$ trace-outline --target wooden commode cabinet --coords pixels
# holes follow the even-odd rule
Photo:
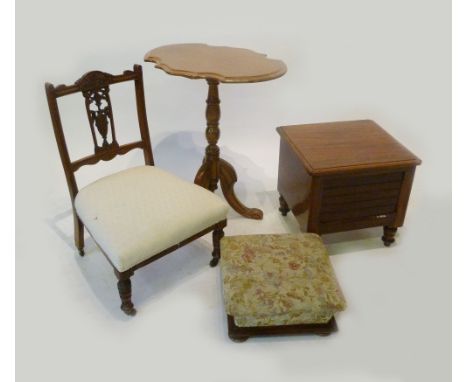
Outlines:
[[[278,190],[280,194],[280,210],[284,216],[290,209],[297,219],[303,231],[322,234],[378,226],[384,226],[383,243],[388,246],[393,242],[397,229],[403,225],[414,176],[415,168],[421,161],[377,124],[370,120],[338,122],[302,125],[284,126],[277,129],[281,137],[278,182]]]

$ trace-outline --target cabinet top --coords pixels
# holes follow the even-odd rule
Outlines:
[[[153,62],[156,67],[171,75],[181,76],[193,79],[208,79],[226,83],[246,83],[267,81],[280,77],[286,73],[287,67],[282,61],[268,58],[265,54],[258,53],[248,49],[219,46],[212,46],[204,44],[175,44],[158,47],[145,54],[144,61]]]
[[[422,161],[407,149],[375,122],[371,120],[360,120],[358,121],[350,121],[297,125],[277,127],[277,130],[282,139],[286,140],[304,164],[310,174],[327,174],[335,172],[383,168],[403,167],[419,165]]]

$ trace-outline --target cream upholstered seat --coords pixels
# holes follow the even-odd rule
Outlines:
[[[140,166],[119,172],[101,179],[81,189],[75,199],[75,207],[78,215],[92,236],[116,268],[122,272],[226,218],[228,206],[222,199],[206,189],[178,178],[173,175],[153,166]]]

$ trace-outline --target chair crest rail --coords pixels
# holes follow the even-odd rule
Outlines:
[[[145,164],[154,165],[153,157],[144,102],[144,91],[141,65],[134,65],[133,70],[127,70],[120,74],[114,75],[100,71],[91,71],[86,73],[71,85],[56,85],[46,83],[45,87],[55,135],[71,196],[73,201],[78,191],[74,174],[82,166],[95,164],[101,161],[108,161],[119,155],[123,155],[134,149],[143,149]],[[57,99],[61,97],[79,92],[83,94],[85,106],[94,146],[94,154],[71,161],[68,150],[61,120]],[[120,145],[117,141],[110,92],[110,85],[129,81],[134,83],[139,128],[141,140]]]
[[[115,75],[99,71],[91,71],[86,73],[72,85],[61,84],[54,87],[55,98],[57,98],[75,93],[82,91],[90,90],[93,86],[92,85],[93,81],[98,81],[99,84],[102,84],[101,87],[128,81],[134,80],[136,79],[136,75],[134,71],[127,70],[122,73],[123,74]]]

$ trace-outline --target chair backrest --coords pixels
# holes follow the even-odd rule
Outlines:
[[[95,164],[102,160],[108,161],[119,155],[123,155],[134,149],[138,148],[143,150],[146,165],[154,165],[153,157],[147,120],[144,93],[142,70],[141,65],[134,65],[133,71],[128,70],[118,75],[113,75],[99,71],[92,71],[85,74],[72,85],[61,85],[55,86],[49,83],[45,84],[46,93],[54,131],[72,202],[78,192],[75,173],[82,166]],[[57,99],[81,91],[85,101],[85,105],[94,145],[94,154],[72,161],[69,155],[60,116]],[[134,81],[137,111],[141,140],[121,145],[117,142],[110,97],[110,85],[127,81]]]

